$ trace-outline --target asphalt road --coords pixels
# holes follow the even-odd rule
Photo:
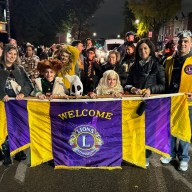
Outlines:
[[[27,166],[27,161],[19,162],[15,161],[12,167],[5,167],[0,161],[0,192],[69,192],[140,192],[138,191],[147,192],[155,192],[153,191],[162,192],[192,192],[192,161],[190,161],[188,172],[182,172],[177,170],[178,162],[174,161],[170,164],[166,166],[161,165],[159,161],[160,156],[156,154],[153,154],[149,168],[145,170],[127,163],[122,163],[122,170],[114,170],[110,171],[106,170],[54,170],[54,168],[45,164],[32,168]],[[192,147],[190,147],[190,154],[192,157]]]

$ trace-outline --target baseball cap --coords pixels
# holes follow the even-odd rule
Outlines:
[[[192,34],[190,30],[186,30],[179,32],[177,35],[178,38],[188,37],[192,37]]]
[[[133,35],[134,37],[134,33],[130,31],[125,34],[126,37],[130,35]]]

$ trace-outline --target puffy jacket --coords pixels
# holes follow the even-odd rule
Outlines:
[[[135,87],[141,89],[149,88],[150,89],[152,94],[163,93],[165,90],[165,71],[163,66],[159,64],[159,62],[156,58],[152,58],[143,66],[142,67],[140,63],[134,63],[132,67],[130,69],[127,82],[129,89],[131,89],[131,87]]]

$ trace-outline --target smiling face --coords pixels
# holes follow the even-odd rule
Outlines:
[[[14,62],[16,61],[17,57],[17,51],[14,49],[10,49],[6,54],[6,67],[11,67]]]
[[[178,52],[180,56],[184,56],[188,54],[189,53],[192,42],[191,37],[189,36],[187,37],[183,37],[179,39],[178,44]]]
[[[108,87],[112,88],[116,86],[117,82],[117,79],[115,75],[109,75],[107,79],[107,81]]]
[[[116,54],[113,54],[113,53],[109,55],[109,62],[113,65],[115,65],[117,61],[117,59]]]
[[[90,49],[88,48],[92,47],[92,41],[91,40],[87,40],[86,45],[86,49]]]
[[[131,46],[127,46],[127,50],[126,50],[128,55],[132,55],[134,52],[134,48]]]
[[[142,60],[147,60],[149,58],[150,54],[150,50],[149,46],[145,43],[142,43],[139,47],[138,52],[139,50],[139,56],[140,56]]]
[[[54,80],[56,74],[54,70],[49,68],[47,69],[45,69],[44,76],[45,79],[50,82]]]
[[[80,53],[82,53],[82,51],[84,48],[82,43],[80,43],[76,46]]]
[[[63,63],[65,63],[69,62],[69,59],[70,55],[68,53],[64,52],[61,54],[61,59]]]

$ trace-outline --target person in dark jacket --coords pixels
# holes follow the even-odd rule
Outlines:
[[[164,68],[163,66],[159,64],[159,60],[156,58],[154,45],[149,39],[145,38],[139,41],[136,47],[135,57],[135,61],[133,65],[130,69],[128,77],[127,84],[125,88],[129,91],[129,93],[141,95],[147,97],[153,94],[163,93],[165,90],[165,73]],[[146,166],[149,166],[149,157],[151,156],[151,152],[150,150],[146,150]]]
[[[120,61],[120,55],[118,51],[114,50],[112,50],[111,52],[110,50],[108,57],[108,61],[100,66],[102,67],[102,71],[104,72],[108,70],[114,70],[119,76],[121,84],[124,88],[125,85],[127,80],[127,74],[124,67],[119,63]]]
[[[127,48],[126,53],[123,59],[122,57],[120,62],[123,67],[124,67],[126,72],[128,73],[130,68],[133,64],[135,59],[135,47],[133,43],[129,43],[128,45],[127,43]]]
[[[131,44],[129,43],[133,44],[135,39],[135,34],[132,32],[130,31],[126,33],[125,36],[125,40],[124,44],[120,45],[117,49],[117,51],[119,51],[121,59],[125,57],[126,52],[127,48],[127,45]]]
[[[139,41],[136,47],[135,60],[135,61],[129,72],[126,88],[130,93],[134,94],[138,94],[148,96],[151,94],[163,93],[165,90],[165,72],[163,66],[159,64],[159,60],[157,58],[155,54],[154,44],[149,40],[149,39],[145,38]]]
[[[84,94],[88,94],[89,92],[93,92],[97,86],[101,77],[102,77],[102,72],[100,64],[96,58],[96,56],[95,51],[96,51],[94,47],[92,47],[87,50],[87,58],[85,58],[84,65],[84,71],[81,77],[81,82],[82,80],[84,90]]]
[[[0,100],[3,100],[4,102],[8,102],[10,97],[15,97],[17,101],[18,100],[22,100],[24,97],[29,95],[33,89],[32,83],[24,69],[20,64],[19,55],[18,49],[13,45],[11,44],[6,44],[4,48],[2,56],[0,62]],[[8,142],[8,137],[2,147],[5,158],[4,156],[4,165],[8,165],[12,164],[12,161],[10,157],[9,147]],[[14,156],[18,160],[22,160],[26,159],[26,156],[23,151],[21,151]]]

